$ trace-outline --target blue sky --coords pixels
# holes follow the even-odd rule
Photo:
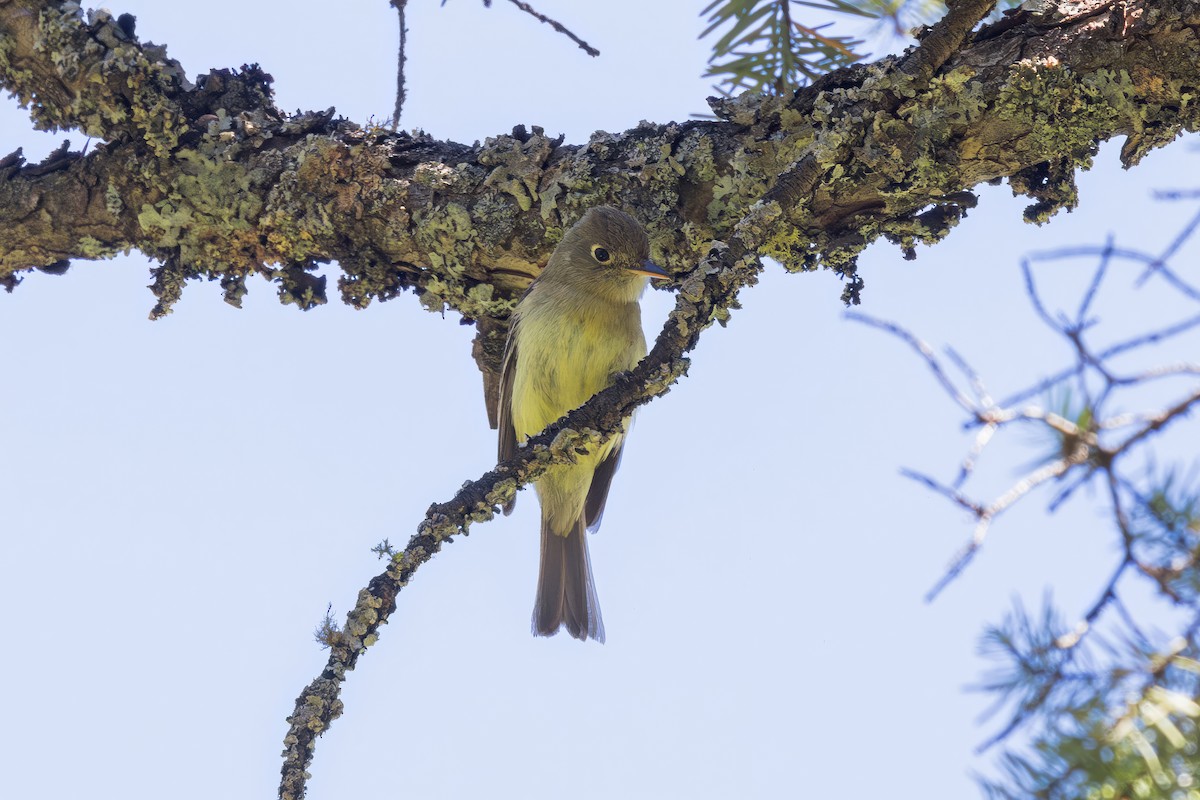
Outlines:
[[[950,479],[968,445],[957,410],[902,344],[843,318],[839,282],[829,273],[788,276],[773,264],[726,328],[705,333],[687,379],[640,413],[591,554],[609,640],[604,646],[528,635],[537,563],[537,508],[527,491],[513,516],[478,526],[423,568],[343,691],[346,711],[317,746],[310,798],[377,796],[523,798],[877,796],[880,782],[935,798],[976,797],[970,772],[989,768],[972,750],[997,726],[977,722],[988,699],[963,688],[979,679],[978,634],[1020,595],[1034,606],[1049,586],[1070,616],[1089,606],[1117,558],[1112,527],[1087,495],[1048,519],[1043,501],[1024,504],[998,523],[977,563],[934,604],[921,600],[972,528],[961,512],[898,475],[904,465]],[[311,635],[329,603],[340,616],[380,565],[368,550],[383,538],[404,543],[428,507],[492,466],[495,450],[470,349],[471,329],[422,310],[411,295],[357,312],[335,302],[306,314],[278,305],[273,287],[253,281],[242,311],[223,304],[216,284],[189,285],[171,317],[151,324],[146,258],[76,264],[65,278],[34,274],[0,304],[0,333],[7,342],[0,412],[6,421],[0,602],[9,612],[9,646],[0,677],[10,689],[0,796],[273,797],[287,713],[326,659]],[[538,2],[603,52],[596,60],[507,4],[410,2],[409,98],[402,124],[465,143],[535,123],[578,144],[594,130],[622,131],[645,119],[663,123],[706,110],[701,3]],[[907,263],[892,246],[875,245],[863,256],[864,312],[898,321],[936,345],[952,343],[1002,396],[1067,363],[1068,349],[1038,325],[1024,294],[1017,261],[1030,251],[1101,242],[1106,234],[1157,251],[1194,211],[1149,200],[1150,189],[1191,186],[1196,157],[1194,136],[1123,172],[1111,143],[1080,181],[1081,209],[1039,229],[1023,224],[1008,187],[981,187],[981,204],[947,241]],[[111,10],[137,14],[139,37],[165,44],[190,74],[257,61],[273,75],[280,108],[326,109],[361,122],[391,114],[396,26],[388,3],[208,2],[202,7],[131,0]],[[1100,316],[1117,331],[1138,330],[1170,319],[1175,307],[1154,286],[1134,294],[1128,267],[1101,298]],[[1035,436],[999,440],[975,484],[986,498],[1040,454]],[[40,156],[63,137],[35,134],[10,100],[0,108],[0,148]],[[1086,260],[1038,270],[1050,296],[1069,309],[1091,273]],[[669,295],[650,292],[642,305],[651,340],[670,307]],[[1192,456],[1178,436],[1162,443],[1162,458]],[[1153,360],[1192,358],[1196,337]]]

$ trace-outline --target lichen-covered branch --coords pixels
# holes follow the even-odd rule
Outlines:
[[[1200,10],[1193,0],[1073,2],[1069,16],[1018,13],[971,36],[953,52],[926,50],[840,71],[789,97],[746,96],[712,102],[720,121],[650,124],[576,145],[523,126],[471,146],[352,125],[326,112],[286,116],[270,100],[270,77],[255,67],[213,72],[189,83],[163,47],[145,44],[102,11],[87,19],[73,2],[0,0],[0,84],[30,106],[37,126],[80,131],[104,140],[87,155],[64,153],[50,166],[7,161],[0,198],[0,279],[12,288],[22,272],[137,248],[162,262],[154,280],[162,314],[189,278],[219,278],[235,304],[246,289],[246,277],[255,272],[280,284],[282,299],[306,307],[325,301],[325,286],[310,273],[322,261],[340,263],[342,300],[357,306],[413,288],[428,308],[454,307],[470,320],[504,319],[515,297],[544,263],[565,227],[587,207],[607,202],[635,209],[652,234],[654,256],[677,270],[695,262],[795,165],[806,164],[803,192],[787,191],[784,213],[760,249],[793,270],[829,266],[849,277],[847,300],[856,298],[855,255],[881,235],[905,248],[942,238],[962,215],[964,192],[982,182],[1010,177],[1014,189],[1036,199],[1027,216],[1037,221],[1075,202],[1074,169],[1089,164],[1099,140],[1127,135],[1123,158],[1129,164],[1197,123],[1196,87],[1200,85]],[[975,14],[984,4],[962,0],[955,12]],[[965,34],[962,24],[947,31],[952,45]]]
[[[114,19],[108,11],[88,12],[86,22],[78,2],[29,2],[1,0],[0,11],[0,65],[4,86],[28,107],[38,129],[73,129],[97,138],[112,139],[122,135],[138,140],[157,157],[168,157],[179,149],[181,135],[190,129],[184,102],[191,87],[180,64],[166,57],[166,47],[137,43],[131,16]]]

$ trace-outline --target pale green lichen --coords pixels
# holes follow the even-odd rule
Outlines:
[[[137,218],[143,230],[165,248],[179,248],[179,257],[187,264],[230,265],[229,254],[246,252],[239,242],[257,235],[252,222],[261,212],[263,201],[251,185],[248,175],[238,164],[208,158],[193,150],[183,150],[176,154],[177,162],[183,165],[168,185],[166,197],[156,203],[142,205]]]
[[[79,239],[78,243],[79,253],[80,257],[91,260],[98,260],[110,257],[120,251],[116,248],[107,246],[93,237],[85,235]]]
[[[470,214],[466,207],[456,203],[450,203],[413,216],[414,229],[411,234],[416,248],[428,254],[429,264],[439,276],[460,280],[473,260],[478,241],[478,234],[472,222]]]
[[[443,313],[448,305],[470,320],[486,317],[504,318],[510,313],[516,302],[516,298],[498,296],[493,285],[486,283],[449,282],[430,272],[420,280],[419,301],[424,308],[435,313]]]
[[[529,211],[539,196],[539,184],[542,173],[542,166],[553,150],[554,143],[536,128],[534,134],[523,140],[509,135],[487,139],[476,160],[482,166],[491,168],[483,182],[483,188],[513,197],[522,212]]]
[[[86,22],[78,5],[69,2],[55,9],[44,9],[39,13],[37,46],[65,84],[79,88],[65,94],[66,104],[59,107],[47,101],[54,95],[40,92],[31,109],[35,124],[44,130],[77,127],[92,136],[110,139],[115,129],[130,125],[156,157],[167,157],[176,149],[181,135],[189,129],[172,100],[170,90],[179,86],[184,77],[179,65],[167,58],[165,48],[151,45],[140,46],[126,39],[108,11],[89,12]],[[17,92],[19,101],[29,105],[34,98],[25,90]]]
[[[110,183],[106,185],[105,194],[105,207],[107,212],[114,217],[119,217],[124,210],[124,203],[121,197],[120,192],[114,184]]]

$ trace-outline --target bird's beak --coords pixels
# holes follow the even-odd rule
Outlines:
[[[642,275],[659,280],[668,280],[674,278],[671,274],[648,259],[640,265],[627,268],[636,274]]]

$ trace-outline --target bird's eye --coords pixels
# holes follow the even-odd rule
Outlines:
[[[591,250],[594,259],[598,262],[602,264],[608,263],[611,258],[610,253],[604,248],[598,245],[594,245]]]

